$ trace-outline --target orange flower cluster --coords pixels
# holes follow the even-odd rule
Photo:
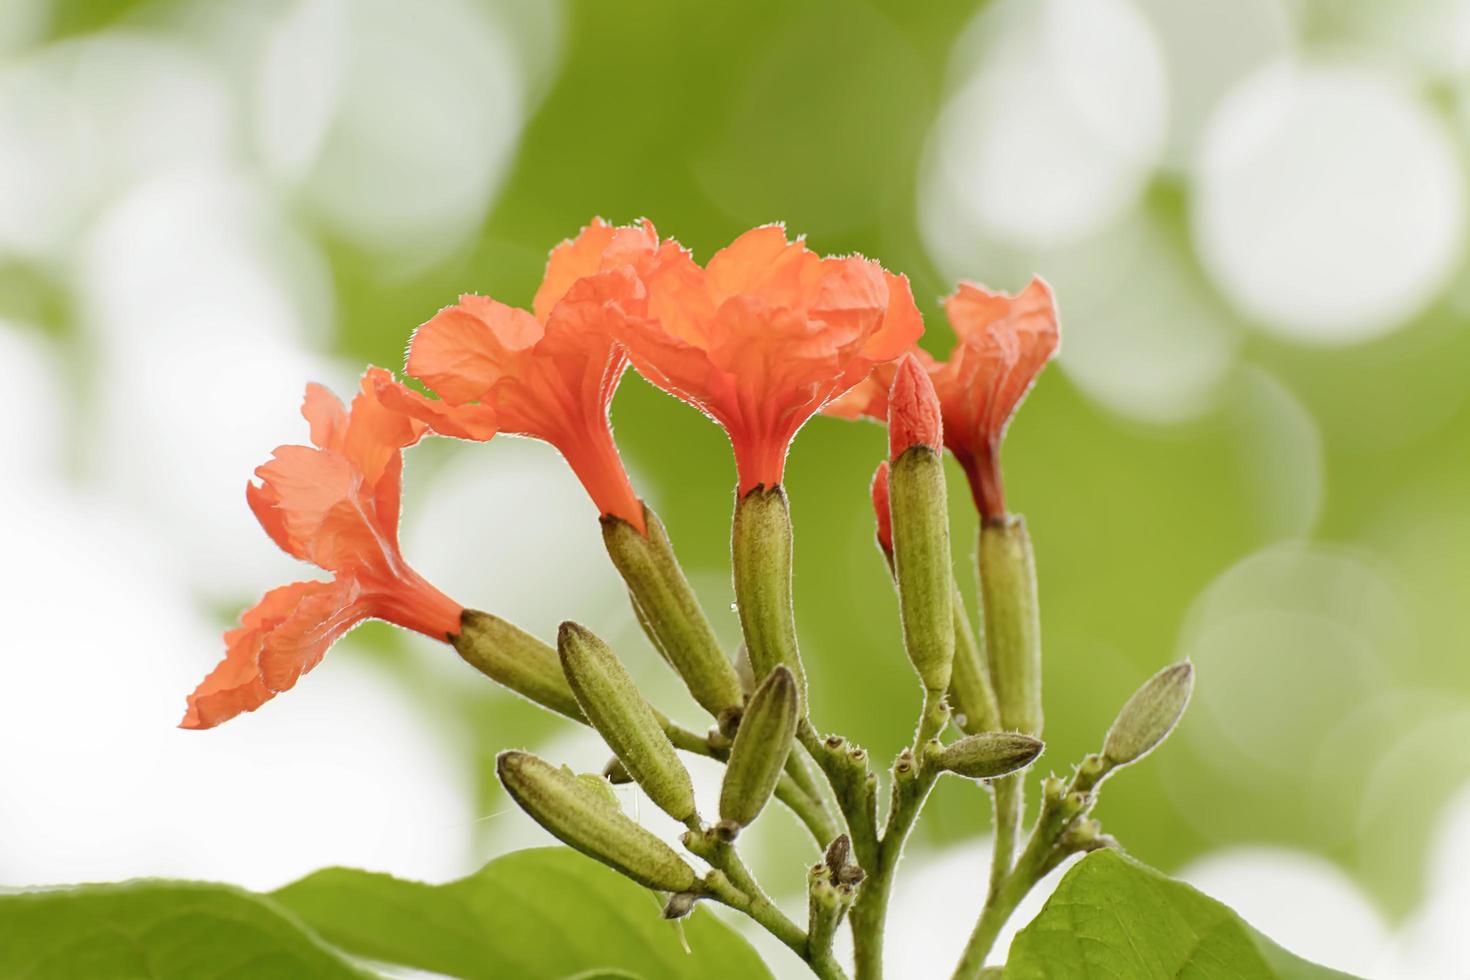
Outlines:
[[[929,374],[941,402],[945,445],[961,464],[967,476],[977,508],[987,518],[998,518],[1006,513],[999,461],[1000,446],[1009,422],[1045,364],[1055,355],[1059,343],[1058,316],[1050,288],[1041,279],[1035,279],[1017,296],[990,291],[971,283],[964,283],[943,303],[958,340],[947,361],[940,361],[919,348],[913,352]],[[827,413],[845,418],[869,417],[882,421],[888,419],[890,390],[895,382],[896,363],[876,369],[864,382],[827,406]]]
[[[257,472],[246,498],[264,529],[283,550],[332,574],[331,580],[294,583],[270,592],[225,635],[226,657],[190,697],[183,727],[206,728],[258,707],[314,667],[331,644],[364,619],[378,618],[444,641],[458,634],[462,608],[405,565],[396,543],[403,451],[428,432],[481,442],[503,433],[542,439],[561,452],[601,514],[616,516],[645,532],[644,511],[615,446],[608,416],[610,402],[629,362],[653,384],[698,408],[723,426],[733,446],[740,494],[781,484],[787,453],[798,430],[817,412],[884,418],[896,364],[907,353],[917,357],[941,396],[945,443],[965,466],[986,515],[1003,510],[996,458],[1006,422],[1056,345],[1056,319],[1049,292],[1039,280],[1014,299],[966,284],[945,304],[961,341],[947,364],[916,347],[924,328],[906,279],[861,256],[821,257],[774,225],[752,229],[700,265],[676,241],[660,240],[651,222],[617,228],[597,219],[575,238],[555,247],[529,312],[483,296],[465,295],[417,329],[409,349],[406,371],[438,397],[428,397],[378,368],[369,368],[349,411],[323,388],[309,386],[304,409],[312,446],[283,446]]]

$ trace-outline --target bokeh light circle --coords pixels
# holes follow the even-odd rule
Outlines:
[[[1136,201],[1162,149],[1167,119],[1167,88],[1162,58],[1148,22],[1125,0],[1048,0],[1037,4],[1004,4],[984,14],[959,46],[957,61],[965,62],[973,44],[975,70],[962,80],[936,125],[931,179],[940,182],[955,211],[951,220],[976,223],[1001,240],[1024,247],[1051,247],[1075,241],[1107,223]]]
[[[1291,340],[1328,344],[1357,342],[1383,335],[1408,321],[1434,299],[1451,272],[1459,250],[1464,222],[1464,189],[1460,165],[1444,125],[1395,77],[1359,67],[1278,63],[1249,76],[1226,98],[1209,122],[1202,140],[1193,190],[1193,234],[1203,264],[1229,302],[1270,332]]]

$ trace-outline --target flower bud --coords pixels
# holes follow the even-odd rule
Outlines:
[[[950,699],[956,711],[956,723],[967,734],[998,730],[1002,727],[995,695],[990,679],[983,649],[971,626],[963,598],[957,586],[953,591],[953,611],[955,642],[955,652],[951,678]]]
[[[757,682],[763,681],[777,665],[785,665],[795,677],[800,703],[805,705],[805,680],[793,624],[792,595],[792,530],[787,498],[780,485],[755,487],[738,499],[732,526],[732,563],[736,601],[747,650]]]
[[[1167,737],[1182,716],[1191,695],[1193,683],[1193,666],[1187,661],[1166,668],[1145,682],[1123,707],[1107,734],[1103,751],[1104,760],[1112,767],[1127,765],[1143,757]]]
[[[898,366],[890,389],[888,419],[890,458],[895,460],[913,446],[923,445],[937,452],[943,448],[942,416],[941,407],[932,381],[914,354],[903,356]]]
[[[685,823],[695,816],[695,805],[691,781],[658,717],[639,692],[629,674],[605,643],[580,625],[566,621],[559,630],[559,649],[562,667],[583,713],[607,742],[630,775],[659,807],[675,819]]]
[[[741,703],[742,693],[736,670],[725,654],[676,557],[663,526],[655,513],[644,505],[647,535],[626,521],[608,514],[601,519],[606,550],[628,587],[638,618],[656,649],[673,666],[697,702],[714,716]]]
[[[877,467],[870,485],[870,490],[876,523],[876,540],[891,568],[893,560],[893,546],[889,484],[890,465],[888,460],[883,460]]]
[[[930,760],[939,769],[970,778],[985,779],[1003,776],[1028,766],[1038,757],[1044,748],[1044,743],[1036,738],[1015,732],[987,732],[964,737],[933,753]]]
[[[926,690],[940,697],[949,689],[955,648],[952,573],[939,406],[932,382],[912,354],[899,365],[890,396],[889,429],[892,454],[889,489],[895,569],[906,650]]]
[[[574,776],[527,752],[505,751],[497,759],[497,774],[509,794],[526,813],[553,835],[575,849],[611,867],[648,888],[677,893],[697,891],[697,879],[692,869],[664,842],[634,822]]]
[[[1036,736],[1042,732],[1040,631],[1034,558],[1024,521],[1018,514],[984,520],[980,536],[980,566],[990,680],[995,692],[1003,727]]]
[[[721,823],[717,830],[727,840],[732,839],[739,830],[753,821],[769,800],[780,778],[793,745],[798,721],[798,696],[794,677],[784,665],[778,665],[754,693],[745,711],[733,742],[722,786],[719,808]]]
[[[453,646],[464,660],[501,685],[543,706],[580,722],[586,720],[565,678],[556,652],[548,645],[500,618],[480,611],[465,609],[461,617],[461,631],[452,638]]]
[[[612,787],[611,781],[607,777],[591,773],[575,774],[575,778],[588,790],[590,796],[617,810],[621,809],[620,803]]]
[[[735,658],[735,667],[744,695],[752,694],[756,686],[756,680],[753,668],[746,645],[742,642],[738,647]]]

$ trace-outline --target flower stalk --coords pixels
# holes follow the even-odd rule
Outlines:
[[[643,510],[646,533],[616,515],[605,515],[601,520],[605,546],[614,564],[627,585],[636,613],[654,646],[682,678],[695,700],[719,721],[723,731],[732,732],[742,704],[743,691],[733,664],[726,656],[673,551],[664,526],[655,513],[644,504]]]
[[[732,524],[732,568],[737,610],[756,682],[761,683],[777,666],[786,666],[796,681],[800,716],[806,713],[806,680],[798,649],[792,595],[793,535],[788,502],[783,489],[779,485],[756,487],[738,499]]]
[[[573,720],[585,723],[586,719],[563,672],[557,650],[501,618],[476,610],[465,610],[461,617],[461,629],[451,642],[462,659],[497,683],[538,704]]]

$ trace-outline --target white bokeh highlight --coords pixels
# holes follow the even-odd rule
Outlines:
[[[1064,336],[1059,362],[1063,372],[1089,396],[1116,413],[1137,421],[1164,425],[1192,419],[1215,407],[1236,360],[1237,330],[1211,298],[1207,287],[1179,253],[1179,243],[1159,221],[1136,214],[1086,242],[1037,257],[1059,297]],[[1085,315],[1069,316],[1071,309],[1085,311]]]
[[[471,772],[440,734],[443,727],[402,696],[389,677],[352,653],[350,639],[293,691],[261,712],[206,733],[177,730],[186,695],[224,653],[219,627],[202,616],[156,532],[109,495],[75,490],[60,480],[43,447],[28,444],[68,415],[64,390],[42,347],[5,328],[0,344],[28,373],[15,390],[0,448],[32,464],[10,470],[0,485],[0,506],[26,519],[7,524],[0,580],[8,638],[0,652],[0,741],[14,750],[0,753],[0,835],[8,842],[3,883],[31,885],[163,876],[220,880],[271,889],[326,864],[340,863],[428,878],[450,878],[471,870]]]
[[[373,254],[422,266],[445,256],[477,228],[518,144],[526,99],[515,45],[488,8],[462,0],[427,0],[407,6],[390,0],[357,0],[338,9],[305,10],[277,33],[262,68],[287,67],[287,76],[262,81],[258,101],[267,158],[278,168],[304,171],[308,156],[316,157],[301,187],[312,210],[333,230]],[[309,0],[315,6],[332,4],[334,0]],[[312,63],[321,49],[324,63]]]
[[[60,353],[52,341],[35,328],[0,320],[0,364],[5,364],[6,380],[0,391],[0,456],[5,462],[8,477],[0,480],[0,500],[10,490],[22,490],[30,477],[58,478],[65,462],[64,448],[73,415],[64,396],[60,370]]]
[[[1184,169],[1192,162],[1200,131],[1212,110],[1239,77],[1290,52],[1293,30],[1283,0],[1191,0],[1187,4],[1174,0],[1134,0],[1153,28],[1167,70],[1170,112],[1165,162],[1171,170]]]
[[[406,475],[404,549],[421,573],[462,603],[501,616],[542,638],[553,639],[560,623],[571,618],[606,636],[608,625],[631,623],[626,593],[602,545],[597,509],[560,455],[544,442],[499,436],[489,444],[453,443],[429,447],[447,459],[434,471],[417,462]]]
[[[278,444],[305,442],[307,430],[299,408],[306,380],[323,382],[350,399],[356,375],[307,353],[303,341],[321,321],[328,294],[324,263],[307,242],[274,217],[272,204],[249,181],[232,174],[190,171],[161,176],[121,198],[97,223],[82,249],[76,279],[78,305],[99,384],[88,408],[97,414],[82,437],[91,477],[149,521],[200,595],[219,601],[254,595],[296,566],[265,539],[243,500],[245,482]],[[300,288],[286,277],[284,257],[292,256],[291,273]]]
[[[1211,119],[1202,140],[1192,190],[1195,241],[1202,261],[1225,299],[1271,334],[1300,342],[1338,344],[1365,341],[1395,330],[1423,310],[1444,286],[1460,251],[1464,222],[1464,170],[1445,127],[1405,82],[1389,74],[1358,66],[1282,62],[1258,71],[1234,88]]]
[[[164,37],[118,32],[48,47],[0,69],[0,185],[13,190],[0,196],[0,251],[50,263],[61,259],[99,207],[134,181],[179,168],[219,165],[230,157],[234,143],[232,105],[220,77],[192,50]]]
[[[1394,583],[1368,556],[1348,548],[1289,541],[1247,557],[1220,575],[1192,605],[1182,631],[1179,654],[1194,661],[1202,679],[1191,704],[1191,722],[1180,734],[1207,749],[1200,754],[1225,770],[1241,772],[1252,770],[1284,776],[1299,772],[1302,752],[1317,744],[1320,730],[1343,720],[1391,680],[1385,665],[1408,638],[1407,611]],[[1350,827],[1324,827],[1324,832],[1346,833]]]
[[[1196,861],[1180,870],[1176,876],[1236,911],[1248,923],[1291,952],[1326,967],[1347,971],[1356,976],[1379,978],[1404,976],[1394,961],[1395,953],[1389,927],[1347,874],[1323,858],[1283,848],[1256,847],[1225,850]]]
[[[251,101],[256,146],[266,172],[288,184],[299,182],[307,175],[320,154],[340,101],[347,49],[347,12],[344,0],[301,0],[290,5],[270,28],[258,54]]]
[[[1150,26],[1126,0],[1046,0],[1040,3],[1003,3],[981,15],[958,46],[955,69],[962,74],[932,133],[927,193],[948,202],[948,221],[974,224],[1006,244],[1029,248],[1052,247],[1076,241],[1118,216],[1138,198],[1162,150],[1166,132],[1167,88],[1162,59]]]

